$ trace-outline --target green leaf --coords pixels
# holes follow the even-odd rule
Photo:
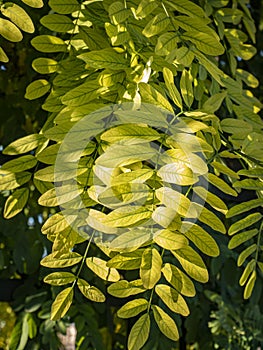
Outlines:
[[[214,36],[218,41],[220,39],[219,38],[215,31],[211,28],[206,25],[210,23],[209,19],[194,17],[189,18],[189,16],[175,16],[173,20],[174,23],[179,26],[186,31],[191,31],[191,30],[203,32],[210,35]]]
[[[255,259],[253,259],[249,261],[246,266],[240,278],[239,283],[242,286],[246,284],[244,283],[246,283],[249,276],[255,268],[256,267],[256,263]]]
[[[58,62],[55,60],[48,58],[44,58],[44,57],[42,58],[37,58],[32,62],[32,66],[35,71],[41,74],[50,74],[56,72],[58,68]]]
[[[163,204],[167,207],[169,207],[173,209],[178,212],[178,214],[184,217],[191,218],[196,218],[197,214],[195,210],[191,205],[191,201],[184,195],[179,192],[172,189],[168,187],[161,187],[155,191],[155,195],[161,202]]]
[[[208,180],[212,185],[216,187],[223,192],[236,197],[238,195],[236,191],[229,186],[226,182],[217,176],[211,173],[209,173],[208,176]]]
[[[4,16],[9,18],[14,24],[22,30],[28,33],[33,33],[34,31],[34,25],[30,17],[24,9],[18,5],[11,2],[5,2],[1,7],[1,12]]]
[[[32,155],[25,155],[27,156],[22,156],[18,158],[14,159],[3,164],[0,171],[4,170],[10,172],[14,173],[19,172],[33,168],[37,163],[37,159]]]
[[[157,43],[155,47],[155,53],[158,55],[163,56],[167,55],[176,48],[177,44],[180,40],[180,38],[173,32],[167,32],[169,33],[165,33],[159,36],[158,39]]]
[[[64,41],[60,38],[55,36],[47,35],[40,35],[35,37],[31,40],[31,42],[32,46],[38,51],[46,53],[65,52],[67,51],[67,46]]]
[[[170,20],[165,13],[161,12],[162,13],[158,13],[155,17],[150,20],[144,28],[142,32],[142,34],[148,38],[159,34],[164,31],[169,24],[170,22]]]
[[[44,193],[43,193],[41,197],[39,197],[38,202],[40,205],[49,207],[53,207],[67,203],[73,199],[80,195],[83,190],[79,190],[76,183],[70,183],[70,184],[59,187],[52,188]],[[78,200],[81,201],[81,199]]]
[[[128,145],[135,143],[140,143],[153,141],[158,139],[162,136],[158,132],[148,127],[141,126],[136,124],[123,124],[106,131],[101,135],[101,139],[110,143],[122,142]]]
[[[39,79],[39,80],[34,81],[27,86],[26,91],[25,98],[31,100],[36,99],[43,96],[44,95],[49,91],[51,86],[49,82],[48,81],[43,79]]]
[[[49,0],[49,2],[48,3],[52,10],[60,14],[70,14],[73,12],[80,10],[80,5],[77,0]]]
[[[160,330],[165,336],[174,341],[178,341],[179,337],[178,329],[173,319],[157,305],[152,305],[151,307],[153,311],[155,320]]]
[[[240,10],[236,8],[222,8],[218,10],[217,10],[215,16],[224,22],[228,23],[232,23],[235,25],[239,24],[240,20],[241,21],[243,14],[244,13]]]
[[[263,190],[263,182],[259,180],[249,179],[243,179],[245,180],[237,181],[233,184],[234,189],[235,188],[239,188],[249,190],[259,190],[259,191]]]
[[[52,285],[59,286],[71,283],[75,281],[76,277],[75,275],[69,272],[55,272],[48,275],[44,278],[44,282]]]
[[[144,314],[139,318],[133,326],[130,332],[128,339],[128,350],[137,350],[141,349],[146,342],[149,336],[150,330],[150,318],[149,314]]]
[[[16,27],[17,26],[8,20],[1,18],[0,19],[0,35],[1,35],[6,39],[12,42],[18,42],[22,40],[23,38],[21,31]]]
[[[110,245],[110,249],[114,251],[116,250],[118,251],[120,250],[131,249],[133,250],[138,248],[147,242],[147,243],[151,241],[153,234],[153,230],[149,228],[142,228],[138,227],[138,228],[135,227],[129,231],[122,233],[119,235],[114,239],[112,241]]]
[[[247,258],[257,250],[257,244],[252,244],[252,245],[248,247],[240,253],[239,257],[238,255],[237,265],[240,266],[244,263]]]
[[[161,177],[164,182],[166,182],[183,186],[192,185],[198,181],[198,178],[193,174],[192,170],[187,167],[187,165],[179,161],[178,162],[174,162],[163,166],[158,170],[157,175]]]
[[[208,170],[207,165],[204,161],[203,158],[195,154],[191,153],[186,150],[178,149],[171,149],[167,151],[166,150],[164,158],[165,161],[165,156],[169,156],[167,158],[167,163],[171,163],[173,161],[179,162],[179,163],[183,164],[188,167],[192,170],[194,174],[202,175],[207,174]]]
[[[107,262],[107,266],[119,269],[127,270],[131,270],[138,269],[140,268],[143,251],[144,250],[138,249],[132,252],[122,253],[115,256]]]
[[[130,15],[131,14],[130,9],[127,9],[124,4],[124,3],[117,1],[111,4],[108,9],[109,15],[113,24],[117,25],[117,24],[125,22]]]
[[[140,276],[143,283],[144,288],[148,289],[152,289],[159,280],[161,277],[162,258],[156,248],[148,248],[143,251],[140,269]]]
[[[170,310],[183,316],[185,316],[189,315],[189,309],[184,299],[176,290],[169,286],[164,284],[157,284],[155,288],[155,292],[168,307]]]
[[[45,137],[41,134],[32,134],[27,136],[20,138],[16,140],[10,144],[3,150],[3,154],[10,155],[14,155],[26,153],[38,147],[45,139]]]
[[[139,18],[144,18],[148,16],[148,15],[154,11],[154,9],[158,7],[158,4],[154,1],[156,0],[142,0],[139,4],[137,9],[136,12],[136,16]]]
[[[64,15],[56,14],[49,14],[44,16],[40,19],[40,23],[50,30],[56,32],[66,33],[67,32],[74,29],[75,25],[74,24],[70,18]]]
[[[97,288],[93,286],[90,286],[88,282],[80,278],[78,278],[77,283],[79,289],[84,296],[88,299],[95,302],[105,302],[106,299],[103,293]]]
[[[220,252],[216,241],[211,237],[212,236],[199,226],[190,222],[188,222],[184,221],[181,227],[180,232],[181,232],[190,240],[204,253],[209,256],[215,257],[219,255]]]
[[[196,252],[190,247],[185,247],[178,250],[172,251],[172,253],[180,263],[189,276],[196,280],[200,282],[205,283],[208,281],[208,272],[206,267],[200,255]]]
[[[202,52],[208,55],[218,56],[223,54],[225,50],[221,43],[213,36],[209,34],[202,32],[200,32],[193,30],[189,31],[186,31],[182,36],[181,34],[181,38],[192,42],[196,47],[198,49]]]
[[[195,186],[193,189],[196,194],[205,201],[212,207],[218,211],[224,213],[222,214],[226,214],[228,210],[228,209],[225,203],[218,197],[212,193],[207,191],[206,189],[200,186]]]
[[[22,2],[31,7],[35,8],[39,8],[43,7],[44,3],[43,5],[43,0],[21,0]]]
[[[244,292],[244,299],[246,299],[250,298],[251,294],[252,294],[253,290],[256,280],[256,270],[254,270],[251,275],[246,285]]]
[[[53,268],[62,268],[72,266],[78,263],[82,260],[82,256],[79,254],[75,252],[71,252],[64,254],[59,255],[55,252],[48,255],[41,260],[41,265],[46,267]]]
[[[239,176],[240,175],[243,175],[248,177],[252,177],[253,179],[253,177],[257,178],[259,177],[263,177],[263,168],[252,168],[248,169],[242,169],[238,171]]]
[[[244,137],[253,130],[253,129],[252,125],[247,122],[243,120],[230,118],[225,118],[227,119],[223,119],[220,124],[223,131],[230,134],[239,134],[243,136]]]
[[[107,281],[114,282],[118,281],[120,278],[120,276],[118,272],[115,268],[110,268],[107,266],[107,262],[97,257],[90,257],[86,259],[86,264],[88,267],[90,269],[98,276],[102,279]]]
[[[181,221],[177,211],[171,208],[167,208],[162,206],[158,206],[154,211],[152,215],[152,219],[158,224],[165,228],[170,228],[173,230],[177,230],[181,225]]]
[[[213,229],[222,233],[226,233],[226,229],[223,223],[218,217],[217,215],[216,215],[211,211],[201,205],[197,203],[192,203],[192,204],[197,212],[197,216],[198,220],[204,223]]]
[[[214,94],[209,98],[205,102],[202,107],[202,111],[204,111],[208,113],[213,113],[218,110],[221,106],[223,102],[223,101],[227,95],[226,91],[222,92]]]
[[[45,234],[50,234],[60,232],[67,228],[76,219],[76,215],[72,215],[72,217],[70,217],[70,213],[68,216],[66,211],[64,211],[55,214],[51,216],[46,220],[41,229],[42,233]]]
[[[177,0],[176,3],[168,1],[165,1],[166,5],[167,4],[178,12],[186,14],[192,17],[200,17],[205,20],[206,16],[205,12],[204,11],[201,7],[194,3],[188,0]]]
[[[257,88],[259,84],[259,82],[257,78],[252,74],[251,73],[246,71],[242,69],[237,69],[236,72],[236,76],[242,79],[249,87],[253,88]]]
[[[257,207],[263,206],[263,198],[260,198],[251,200],[235,205],[231,208],[229,210],[227,214],[226,213],[226,218],[228,218],[241,214]]]
[[[184,69],[181,76],[180,83],[180,89],[183,99],[187,106],[188,107],[190,108],[194,100],[193,87],[193,78],[191,74],[188,70]]]
[[[128,67],[128,63],[122,54],[116,53],[118,52],[111,48],[107,48],[107,49],[98,50],[94,50],[77,56],[79,58],[83,60],[86,64],[88,68],[102,69],[105,68],[113,70],[122,70]]]
[[[6,63],[9,61],[8,57],[2,47],[0,47],[0,61]]]
[[[174,77],[172,71],[165,67],[164,66],[163,72],[164,80],[169,93],[174,103],[181,109],[183,108],[181,95],[174,83]]]
[[[181,271],[180,269],[173,265],[168,263],[165,263],[162,268],[162,272],[165,278],[179,293],[189,297],[193,297],[196,293],[194,285],[190,278]]]
[[[121,318],[130,318],[136,316],[142,312],[142,311],[146,310],[148,306],[148,302],[146,299],[140,298],[128,302],[121,307],[117,312],[117,316]]]
[[[4,218],[9,219],[13,217],[23,210],[28,200],[29,194],[29,190],[26,188],[22,188],[16,190],[7,198],[4,209],[4,213],[3,214]]]
[[[8,173],[4,175],[0,176],[1,181],[0,184],[0,191],[9,190],[15,189],[26,183],[30,180],[31,176],[31,173],[27,172],[20,172],[16,173]]]
[[[243,243],[249,240],[253,237],[258,234],[258,229],[253,229],[248,231],[247,231],[237,234],[233,237],[231,239],[228,244],[228,247],[229,249],[233,249],[237,247]]]
[[[34,318],[31,313],[30,315],[28,312],[27,316],[28,330],[28,335],[30,339],[32,339],[36,336],[37,332],[37,325]]]
[[[166,111],[169,111],[173,113],[173,109],[171,105],[168,101],[167,98],[162,95],[162,94],[149,84],[143,83],[139,83],[139,90],[143,101],[150,104],[156,105],[162,108]]]
[[[66,314],[70,307],[72,303],[73,299],[73,291],[72,287],[68,287],[59,293],[56,298],[52,305],[51,312],[51,320],[55,321],[60,319],[61,318]]]
[[[233,235],[238,232],[254,224],[259,221],[262,217],[263,216],[259,213],[252,213],[244,218],[233,223],[229,228],[228,233],[229,235]]]
[[[122,280],[112,284],[108,287],[108,293],[116,297],[123,298],[124,298],[141,293],[146,291],[146,289],[144,288],[141,280],[137,280],[130,282],[129,282],[125,280]]]
[[[25,313],[23,318],[22,325],[21,336],[20,341],[18,347],[17,346],[16,350],[23,350],[28,342],[29,330],[27,319],[27,315]]]
[[[114,210],[110,213],[105,216],[105,219],[103,219],[102,223],[111,227],[128,227],[140,221],[145,219],[149,219],[151,217],[152,213],[148,208],[139,206],[123,206],[125,207],[121,207]]]
[[[188,240],[181,234],[176,233],[171,231],[167,229],[163,230],[160,230],[155,233],[154,239],[155,243],[156,243],[161,247],[168,250],[174,250],[179,249],[187,245],[188,245]]]

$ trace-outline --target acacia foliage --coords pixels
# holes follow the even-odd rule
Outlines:
[[[262,267],[261,255],[262,157],[262,122],[258,114],[262,104],[252,95],[251,88],[257,87],[258,81],[253,75],[238,67],[238,59],[249,60],[255,53],[255,26],[245,1],[212,0],[205,3],[182,0],[170,1],[85,2],[49,0],[52,12],[41,18],[40,22],[46,29],[45,33],[34,37],[30,43],[41,55],[32,62],[32,67],[41,76],[27,87],[25,98],[31,100],[47,95],[42,108],[50,114],[41,131],[14,141],[4,149],[4,154],[18,156],[1,167],[1,191],[10,191],[5,204],[4,218],[12,218],[26,207],[33,192],[38,194],[38,204],[48,208],[55,208],[42,226],[42,232],[52,243],[52,253],[43,258],[41,265],[54,270],[43,279],[49,284],[63,287],[52,305],[51,318],[57,320],[64,316],[72,304],[77,289],[89,300],[104,303],[108,294],[127,301],[116,313],[121,319],[136,317],[128,339],[128,350],[142,348],[148,339],[151,325],[155,322],[163,334],[175,342],[179,337],[177,314],[187,316],[190,312],[186,298],[195,296],[195,281],[204,283],[208,281],[208,273],[203,254],[213,257],[218,256],[217,232],[230,234],[229,249],[242,247],[236,264],[245,266],[239,283],[244,287],[244,297],[249,298]],[[228,208],[224,194],[236,197],[245,190],[252,191],[254,198]],[[85,274],[85,268],[106,282],[93,286]],[[86,248],[83,253],[77,246],[84,244]],[[100,250],[91,250],[94,244]]]

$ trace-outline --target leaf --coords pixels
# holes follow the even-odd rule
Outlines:
[[[38,203],[43,206],[52,207],[60,205],[67,203],[78,196],[80,196],[81,192],[78,188],[77,184],[72,183],[70,184],[59,187],[52,188],[41,195],[38,200]],[[81,202],[81,200],[79,197],[79,201]]]
[[[178,341],[179,337],[178,329],[173,319],[157,305],[152,305],[151,307],[153,311],[155,320],[160,330],[165,336],[174,341]]]
[[[224,132],[231,134],[239,134],[245,137],[248,133],[252,131],[253,129],[252,125],[247,122],[243,120],[230,118],[226,118],[221,121],[221,127]]]
[[[253,229],[251,230],[242,232],[238,234],[237,234],[231,238],[228,244],[228,248],[231,249],[233,249],[237,247],[243,243],[249,240],[253,237],[258,234],[258,229]]]
[[[226,91],[225,91],[218,93],[214,94],[209,98],[205,102],[202,107],[202,110],[208,113],[213,113],[218,110],[221,106],[223,102],[223,101],[227,95]]]
[[[218,197],[212,193],[207,191],[208,190],[200,186],[194,186],[193,191],[201,198],[205,201],[212,207],[218,211],[224,213],[222,214],[226,214],[228,210],[228,209],[225,203]]]
[[[235,188],[240,188],[248,190],[259,190],[259,191],[263,190],[263,182],[259,180],[249,179],[243,179],[245,180],[237,181],[233,184],[234,189]]]
[[[118,53],[113,49],[112,48],[108,48],[106,49],[98,50],[94,50],[77,56],[78,58],[83,60],[89,68],[102,69],[121,70],[127,68],[128,63],[125,59],[123,55]]]
[[[14,155],[26,153],[38,147],[45,138],[42,134],[33,134],[20,138],[16,140],[10,144],[3,150],[3,154],[10,155]]]
[[[4,213],[3,214],[4,218],[9,219],[13,217],[23,210],[28,200],[29,194],[29,189],[25,188],[21,188],[16,190],[7,198],[4,209]]]
[[[165,13],[161,12],[162,13],[158,13],[155,17],[150,20],[144,28],[142,32],[142,34],[148,38],[159,34],[164,31],[169,24],[170,22],[170,20]]]
[[[34,81],[27,86],[26,91],[25,98],[31,100],[36,99],[43,96],[44,95],[49,91],[51,86],[49,82],[48,81],[43,79],[39,79],[39,80]]]
[[[107,262],[107,266],[109,267],[113,267],[118,269],[129,270],[139,269],[140,268],[143,251],[143,250],[138,249],[132,252],[122,253],[115,256]]]
[[[39,8],[43,7],[44,3],[43,5],[43,0],[21,0],[22,2],[31,7],[35,8]]]
[[[123,206],[125,207],[121,207],[114,210],[106,216],[102,223],[107,225],[111,227],[128,227],[140,221],[145,219],[149,219],[151,217],[152,213],[148,208],[139,206]]]
[[[1,171],[3,170],[14,173],[19,172],[33,168],[37,163],[37,159],[32,155],[25,155],[27,156],[22,156],[18,158],[12,160],[5,163],[1,166]]]
[[[68,287],[59,293],[56,298],[52,305],[51,312],[51,320],[55,321],[60,319],[61,318],[66,314],[70,307],[72,303],[73,297],[73,291],[72,287]]]
[[[239,204],[235,205],[231,208],[229,210],[226,215],[226,218],[228,218],[241,214],[257,207],[263,206],[263,198],[259,198],[257,199],[253,199]]]
[[[0,47],[0,61],[6,63],[9,61],[8,57],[2,47]]]
[[[240,175],[243,175],[249,177],[253,177],[251,178],[255,177],[255,178],[259,177],[263,177],[263,168],[252,168],[248,169],[242,169],[238,171],[239,176]]]
[[[173,113],[173,109],[171,105],[168,101],[167,98],[162,95],[162,94],[149,84],[143,83],[139,83],[139,90],[142,98],[145,103],[156,105],[162,108],[166,111],[169,111]]]
[[[246,299],[250,298],[251,295],[256,281],[256,270],[254,270],[251,275],[246,285],[244,292],[244,299]]]
[[[154,211],[152,215],[152,219],[158,224],[165,228],[178,229],[181,225],[181,221],[177,211],[171,208],[167,208],[162,206],[158,206]]]
[[[108,287],[108,293],[116,297],[123,298],[124,298],[141,293],[146,291],[146,290],[143,286],[141,280],[137,280],[130,282],[129,282],[125,280],[122,280],[112,284]]]
[[[59,65],[57,61],[53,59],[42,57],[44,58],[37,58],[32,62],[32,66],[35,71],[41,74],[49,74],[53,73],[57,71]]]
[[[255,259],[253,259],[249,261],[246,266],[240,278],[239,283],[242,286],[246,284],[244,283],[246,283],[249,276],[255,268],[256,267],[256,263]]]
[[[139,18],[144,18],[148,16],[148,15],[154,11],[154,9],[158,7],[158,4],[156,4],[155,0],[142,0],[139,4],[137,9],[136,12],[136,16]]]
[[[69,227],[76,218],[76,214],[70,216],[70,212],[67,216],[67,213],[64,209],[64,211],[56,213],[48,218],[43,225],[41,229],[42,233],[45,234],[50,234],[60,232]]]
[[[155,49],[155,53],[158,55],[162,56],[167,55],[176,48],[178,41],[180,41],[179,37],[173,32],[169,32],[167,33],[161,34],[158,38],[157,45],[156,43]]]
[[[101,139],[105,141],[110,143],[114,143],[118,142],[125,143],[125,145],[129,145],[135,143],[135,144],[157,140],[161,137],[159,133],[153,129],[135,124],[123,124],[106,131],[101,135]]]
[[[186,275],[177,267],[171,264],[167,263],[165,263],[162,268],[162,272],[165,278],[179,293],[189,297],[193,297],[196,293],[194,285],[190,278]]]
[[[124,4],[124,3],[117,1],[111,4],[108,9],[109,15],[113,24],[117,25],[117,24],[125,22],[130,15],[131,14],[130,9],[127,9]]]
[[[72,266],[78,263],[82,260],[82,256],[79,254],[75,252],[71,252],[64,254],[59,255],[55,252],[48,255],[41,260],[41,265],[50,268],[62,268]]]
[[[76,276],[73,274],[69,272],[53,272],[55,273],[51,273],[44,278],[44,282],[52,285],[59,286],[71,283],[75,281],[76,280]]]
[[[185,247],[178,250],[176,250],[172,251],[172,253],[180,263],[189,276],[196,280],[200,282],[205,283],[208,281],[208,272],[206,267],[200,255],[196,252],[190,247]]]
[[[146,299],[140,298],[128,302],[121,307],[117,312],[117,316],[121,318],[130,318],[136,316],[142,312],[142,311],[146,310],[148,306],[148,302]]]
[[[263,216],[259,213],[252,213],[244,218],[233,223],[229,228],[228,233],[229,235],[233,235],[238,232],[254,224],[259,221],[262,217]]]
[[[168,307],[170,310],[183,316],[185,316],[189,315],[189,309],[184,299],[176,290],[171,287],[164,284],[157,284],[155,288],[155,292]]]
[[[31,176],[31,173],[29,172],[19,172],[17,173],[8,173],[2,176],[0,175],[1,182],[0,183],[0,191],[8,190],[12,190],[17,188],[26,183],[30,180]]]
[[[196,47],[198,49],[202,52],[208,55],[218,56],[223,54],[225,50],[221,43],[213,36],[209,34],[202,32],[200,32],[193,30],[189,31],[186,31],[183,35],[182,33],[181,38],[192,42]]]
[[[242,251],[238,257],[237,264],[237,266],[241,266],[250,255],[254,253],[257,249],[257,244],[252,244],[252,245],[248,247],[244,250]]]
[[[156,243],[161,247],[168,250],[174,250],[179,249],[187,245],[188,245],[188,240],[181,234],[176,233],[171,231],[167,229],[163,230],[160,230],[155,233],[154,239],[155,243]]]
[[[161,202],[163,204],[167,207],[171,208],[178,212],[178,214],[184,217],[191,218],[196,218],[197,214],[193,207],[191,205],[191,201],[184,195],[179,192],[172,189],[168,187],[161,187],[156,190],[155,193],[156,196]]]
[[[174,103],[181,109],[183,108],[181,95],[174,83],[174,77],[172,71],[165,67],[163,69],[163,74],[165,83],[171,97]]]
[[[233,189],[223,180],[217,176],[211,173],[209,173],[208,176],[208,180],[212,185],[216,187],[220,190],[225,193],[236,197],[237,196],[237,192]]]
[[[150,330],[150,318],[148,313],[143,315],[136,321],[136,322],[133,326],[130,332],[128,339],[128,350],[137,350],[141,349],[146,342],[149,336]]]
[[[105,302],[106,299],[103,293],[97,288],[93,286],[90,286],[88,282],[80,278],[78,278],[77,283],[79,289],[84,296],[88,299],[95,302]]]
[[[60,38],[55,36],[47,35],[40,35],[35,37],[31,40],[31,42],[32,46],[38,51],[46,53],[65,52],[67,51],[67,46],[64,41]]]
[[[213,213],[213,212],[209,210],[205,207],[197,203],[192,202],[192,204],[194,207],[197,213],[197,216],[198,220],[204,223],[213,229],[222,233],[226,233],[226,231],[225,227],[223,223],[218,217],[218,216]]]
[[[22,40],[23,38],[21,31],[16,27],[17,26],[8,20],[1,18],[0,19],[0,35],[1,35],[6,39],[12,42],[18,42]]]
[[[168,5],[177,11],[181,13],[183,13],[193,17],[200,17],[205,20],[206,16],[205,12],[204,11],[201,7],[194,3],[188,0],[177,0],[176,3],[168,1],[165,1]]]
[[[110,268],[107,266],[107,262],[99,258],[95,257],[90,257],[86,259],[86,264],[88,267],[90,269],[98,276],[102,279],[107,281],[114,282],[118,281],[120,278],[120,276],[118,272],[115,268]]]
[[[52,10],[60,14],[70,14],[73,12],[80,10],[80,5],[77,0],[49,0],[49,2],[48,3]]]
[[[157,175],[161,177],[164,182],[166,182],[183,186],[192,185],[198,181],[198,178],[195,176],[190,168],[186,166],[186,164],[180,161],[176,162],[174,162],[163,166],[158,170]]]
[[[112,241],[110,245],[110,249],[114,251],[117,250],[117,251],[126,249],[130,249],[134,250],[138,248],[147,242],[147,243],[151,241],[152,239],[153,234],[153,230],[150,228],[145,228],[135,227],[129,231],[122,233],[119,235],[114,239]]]
[[[44,16],[40,19],[40,23],[50,30],[56,32],[66,33],[67,32],[74,29],[75,25],[74,24],[70,18],[64,15],[58,14],[49,14]]]
[[[148,248],[143,251],[140,269],[140,275],[144,288],[148,289],[152,289],[157,282],[158,282],[161,277],[162,258],[156,248]]]
[[[209,256],[215,257],[219,255],[220,252],[217,244],[215,240],[203,229],[199,226],[193,223],[184,221],[180,230],[185,236],[195,244],[197,248],[198,248],[204,253]]]
[[[194,100],[193,87],[193,78],[191,74],[188,70],[184,69],[181,76],[180,83],[180,90],[184,101],[188,108],[189,107],[190,108]]]
[[[33,33],[35,28],[33,23],[30,17],[24,9],[18,5],[11,2],[5,2],[1,7],[1,12],[4,16],[9,18],[14,24],[22,30],[28,33]]]

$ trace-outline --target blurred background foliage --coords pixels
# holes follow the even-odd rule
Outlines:
[[[114,316],[114,310],[122,304],[116,305],[116,299],[108,299],[109,305],[95,305],[88,302],[79,294],[68,314],[63,320],[56,322],[49,319],[52,296],[56,288],[43,283],[44,269],[39,263],[43,255],[50,252],[50,243],[40,232],[41,222],[50,214],[36,203],[33,190],[26,211],[18,215],[10,221],[0,218],[0,349],[7,349],[18,343],[17,349],[46,350],[58,350],[61,345],[57,333],[65,333],[68,325],[74,322],[78,331],[76,344],[78,349],[116,350],[125,348],[128,324]],[[247,301],[243,301],[243,291],[238,282],[242,271],[236,268],[236,259],[237,253],[227,248],[228,238],[219,234],[216,241],[220,243],[222,254],[217,258],[206,260],[210,273],[210,280],[205,286],[197,285],[197,297],[187,300],[192,314],[185,320],[180,319],[183,336],[176,345],[153,330],[145,350],[172,349],[202,350],[207,349],[256,350],[263,342],[263,317],[262,282],[257,283],[251,298]],[[0,63],[0,144],[2,148],[15,139],[38,131],[46,120],[47,113],[40,108],[43,100],[29,101],[24,98],[26,86],[38,75],[31,68],[31,62],[38,55],[29,43],[34,35],[25,33],[22,43],[12,43],[0,38],[0,43],[11,60],[7,63]],[[255,96],[263,103],[263,87],[262,83],[263,71],[263,0],[252,0],[250,9],[257,28],[257,53],[251,61],[240,61],[240,67],[250,72],[262,82],[254,91]],[[45,34],[45,29],[39,23],[39,19],[50,9],[46,6],[40,9],[26,8],[35,25],[37,34]],[[7,161],[10,157],[0,154],[0,163]],[[0,211],[3,209],[4,197],[0,197]],[[13,1],[21,5],[20,1]]]

